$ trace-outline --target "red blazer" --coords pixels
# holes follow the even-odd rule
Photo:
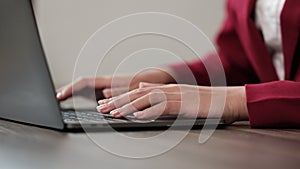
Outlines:
[[[233,86],[242,85],[246,85],[246,94],[250,123],[252,127],[300,127],[300,45],[299,41],[300,19],[300,0],[286,0],[281,16],[281,24],[283,44],[285,73],[285,80],[280,82],[273,64],[272,59],[264,42],[261,32],[257,28],[254,21],[254,11],[256,0],[227,0],[226,14],[226,18],[216,40],[218,48],[218,56],[221,60],[226,77],[227,85]],[[214,69],[214,78],[217,78],[220,70],[214,67],[215,63],[214,58],[217,54],[210,54],[203,61],[198,60],[187,64],[193,73],[197,81],[198,85],[210,85],[210,81],[206,69]],[[171,65],[177,71],[183,67],[183,64]]]

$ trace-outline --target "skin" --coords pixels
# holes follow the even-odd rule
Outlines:
[[[97,97],[99,106],[97,106],[97,110],[102,113],[109,113],[117,118],[131,114],[132,114],[138,119],[144,119],[155,118],[164,115],[170,115],[174,116],[178,115],[192,118],[199,117],[203,118],[210,117],[221,117],[229,123],[244,120],[248,120],[248,114],[247,110],[245,88],[244,86],[236,87],[210,87],[176,84],[169,84],[175,82],[171,75],[165,72],[171,72],[170,70],[166,71],[156,70],[143,72],[135,76],[100,77],[94,78],[82,78],[71,84],[65,86],[57,90],[57,98],[61,101],[75,95],[82,95],[83,91],[88,88],[93,89],[97,89],[103,91],[103,95]],[[220,98],[224,96],[226,92],[225,101],[225,106],[223,112],[215,112],[209,113],[212,97],[216,98]]]
[[[122,94],[132,90],[138,88],[140,82],[159,83],[165,84],[168,83],[175,83],[174,79],[167,73],[165,71],[157,70],[150,70],[148,71],[142,72],[134,76],[132,75],[127,75],[111,77],[110,76],[106,77],[87,78],[78,78],[75,82],[62,87],[56,91],[58,100],[61,101],[68,99],[70,97],[78,95],[89,98],[92,96],[86,94],[84,91],[91,89],[101,90],[100,97],[99,99],[108,98]]]

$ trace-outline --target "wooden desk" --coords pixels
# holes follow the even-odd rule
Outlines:
[[[176,168],[191,169],[259,169],[266,169],[270,168],[275,169],[299,169],[300,165],[300,130],[284,129],[286,130],[266,130],[250,129],[247,123],[239,123],[216,131],[207,143],[199,145],[198,140],[200,130],[192,130],[183,141],[177,146],[171,150],[161,155],[152,158],[144,159],[131,159],[119,157],[109,153],[99,148],[89,140],[85,133],[66,133],[13,123],[0,120],[0,169],[50,169],[54,168],[61,169],[94,169],[99,168],[104,169],[108,168],[115,169],[140,169],[144,168],[148,169],[172,169]],[[125,132],[124,134],[142,136],[153,135],[158,131],[147,131],[145,132]],[[112,133],[107,133],[95,133],[100,136],[107,136]],[[163,144],[169,140],[160,140],[158,144]],[[151,149],[151,147],[145,147],[145,149]],[[184,131],[175,131],[179,133]]]

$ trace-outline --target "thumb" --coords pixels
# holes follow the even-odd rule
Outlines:
[[[152,87],[156,87],[164,85],[164,84],[151,83],[141,82],[139,84],[139,88],[145,88]]]

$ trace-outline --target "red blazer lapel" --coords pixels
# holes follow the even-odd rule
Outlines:
[[[253,19],[252,15],[254,11],[256,0],[235,0],[235,7],[237,12],[238,18],[238,22],[239,26],[237,26],[237,30],[242,40],[241,41],[243,44],[245,50],[249,57],[249,59],[253,66],[261,82],[266,82],[278,80],[278,77],[270,54],[267,48],[261,33],[257,28]]]
[[[298,0],[286,0],[286,3],[283,10],[281,17],[281,23],[282,39],[284,56],[285,60],[284,59],[285,65],[285,78],[287,79],[291,79],[291,72],[293,64],[292,64],[296,49],[299,38],[300,22],[300,8],[299,10],[300,5],[300,1]]]

